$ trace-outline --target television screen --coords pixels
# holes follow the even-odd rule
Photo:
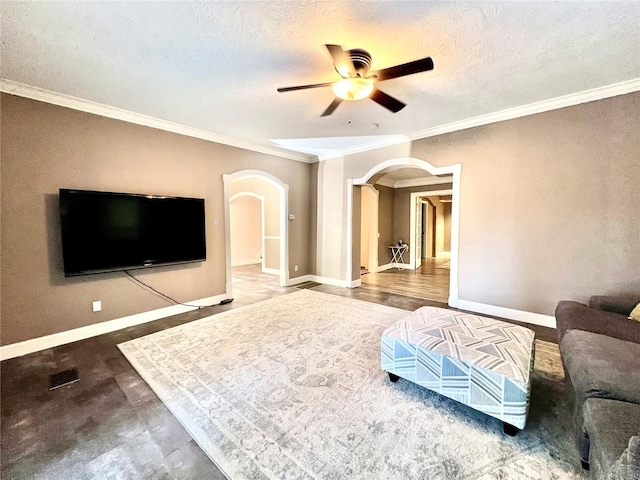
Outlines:
[[[172,197],[76,190],[60,189],[60,210],[65,277],[163,265],[201,261],[206,260],[204,199]]]

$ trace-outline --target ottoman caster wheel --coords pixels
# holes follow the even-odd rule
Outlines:
[[[388,372],[389,378],[391,382],[396,383],[400,378],[400,377],[392,373]]]
[[[512,425],[505,422],[503,422],[503,430],[506,435],[510,436],[514,436],[521,430],[516,427]]]

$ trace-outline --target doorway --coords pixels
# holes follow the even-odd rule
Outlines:
[[[387,173],[407,167],[421,169],[442,181],[442,176],[449,176],[452,185],[449,189],[417,191],[411,192],[411,203],[405,199],[408,210],[406,216],[397,213],[389,212],[394,220],[403,218],[407,229],[401,237],[395,231],[392,237],[381,239],[385,245],[393,245],[400,237],[409,239],[409,254],[404,258],[410,261],[404,270],[386,270],[380,274],[388,273],[398,278],[392,279],[385,288],[394,289],[400,294],[421,298],[434,299],[430,292],[425,293],[424,281],[436,283],[438,287],[445,287],[436,300],[454,307],[458,304],[457,274],[458,270],[458,241],[460,206],[460,178],[461,168],[460,164],[443,167],[435,167],[424,160],[409,157],[386,160],[371,168],[363,177],[347,179],[347,234],[346,243],[351,246],[347,251],[347,285],[356,286],[362,283],[359,273],[354,271],[354,253],[360,255],[360,234],[355,240],[353,235],[354,195],[360,191],[353,186],[363,187],[377,183],[379,179]],[[436,208],[441,196],[446,197],[450,206],[448,224],[448,250],[444,250],[444,215],[433,214],[433,209],[428,204],[431,199]],[[422,225],[417,229],[416,217],[420,217]],[[418,209],[418,200],[421,196],[426,197]],[[387,266],[381,260],[379,270]],[[447,264],[442,268],[438,268],[441,261]],[[442,227],[442,236],[438,232],[438,226]],[[419,261],[416,261],[416,254],[419,249]],[[443,182],[434,180],[434,185]],[[405,219],[411,214],[409,223]],[[373,278],[367,278],[368,284]],[[380,233],[384,236],[383,228]]]
[[[392,263],[382,267],[379,272],[372,273],[361,277],[361,288],[399,294],[439,302],[447,304],[450,294],[450,275],[451,225],[450,218],[451,214],[450,203],[443,201],[451,193],[450,189],[414,192],[409,194],[401,189],[397,189],[393,194],[394,200],[394,239],[401,235],[409,246],[409,251],[403,269]],[[366,209],[363,205],[360,211],[364,217]],[[410,236],[405,236],[402,232],[410,231]],[[361,243],[365,241],[365,235],[362,235]]]
[[[269,274],[276,277],[278,285],[285,286],[288,280],[288,225],[286,220],[288,213],[288,186],[269,173],[257,170],[246,170],[223,175],[224,191],[224,213],[226,272],[226,291],[229,298],[233,297],[232,254],[231,216],[232,212],[231,201],[234,195],[241,194],[237,198],[247,195],[257,197],[263,197],[262,230],[263,230],[259,271],[253,272],[262,275]],[[213,221],[217,226],[217,218]],[[239,266],[235,268],[250,268]]]
[[[265,221],[264,196],[251,192],[240,192],[233,195],[230,199],[230,219],[231,263],[232,267],[260,264],[263,272],[265,271]]]

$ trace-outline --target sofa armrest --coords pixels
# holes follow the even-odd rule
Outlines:
[[[589,308],[621,314],[628,317],[631,312],[640,302],[640,295],[636,296],[592,296],[589,302]]]
[[[592,332],[636,343],[640,343],[640,322],[628,319],[625,315],[597,309],[590,308],[580,303],[572,301],[562,301],[557,304],[555,315],[557,327],[558,343],[561,341],[566,331],[574,329]]]

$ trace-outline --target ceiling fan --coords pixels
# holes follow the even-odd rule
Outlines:
[[[422,72],[432,70],[434,66],[432,59],[429,57],[376,71],[368,72],[371,65],[371,55],[363,49],[353,49],[345,51],[338,45],[327,44],[326,46],[333,59],[335,68],[342,78],[340,81],[290,87],[278,88],[278,92],[282,92],[332,86],[336,98],[322,114],[321,117],[331,115],[343,100],[359,100],[367,97],[394,113],[404,108],[406,104],[378,89],[374,84],[382,81]]]

